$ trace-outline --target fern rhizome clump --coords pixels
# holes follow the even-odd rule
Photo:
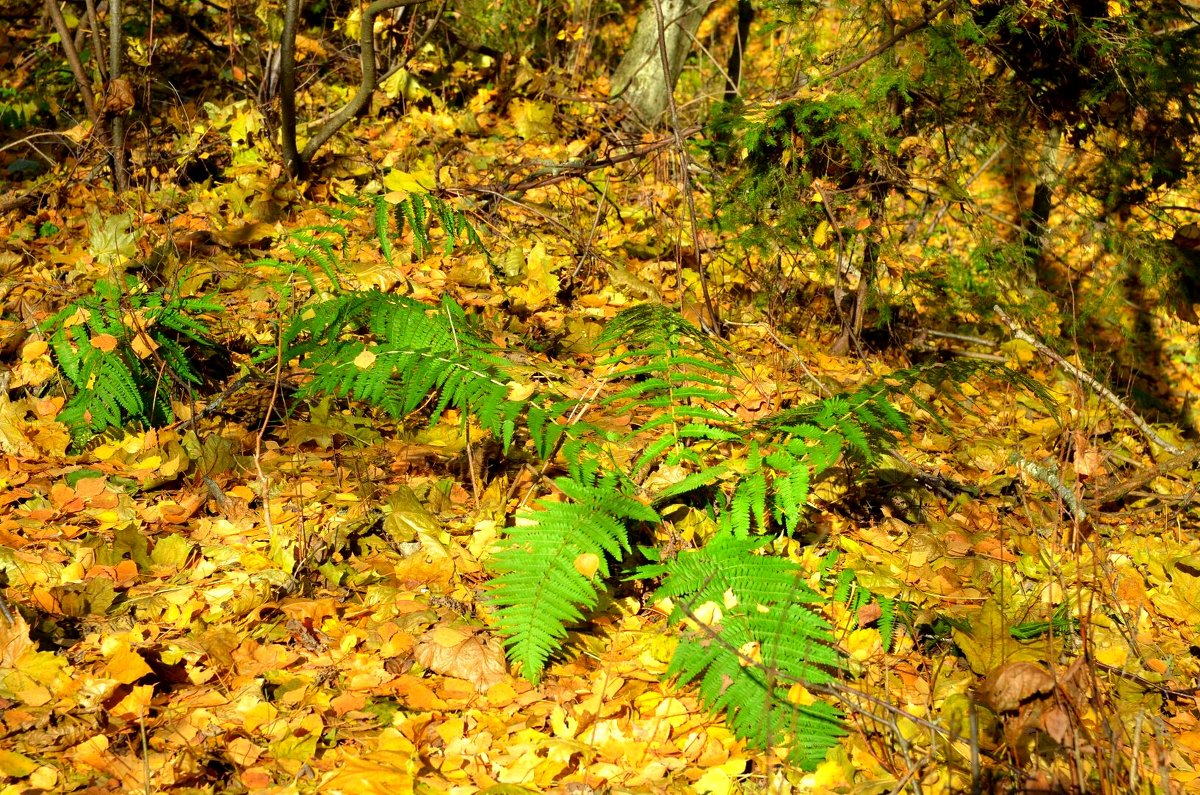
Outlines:
[[[507,355],[477,332],[471,316],[447,296],[438,307],[372,290],[343,293],[310,305],[285,328],[282,338],[286,360],[297,360],[312,374],[301,395],[334,394],[367,402],[400,419],[425,406],[432,421],[450,407],[470,415],[508,451],[526,443],[548,471],[561,467],[546,496],[519,512],[491,560],[490,602],[511,661],[535,684],[554,655],[564,651],[570,631],[587,621],[619,579],[641,579],[657,587],[651,597],[669,610],[668,622],[679,629],[679,641],[668,671],[682,683],[695,683],[706,705],[725,714],[734,730],[758,746],[787,746],[791,760],[811,770],[843,733],[839,710],[810,692],[830,693],[844,666],[832,628],[821,615],[826,597],[809,586],[811,571],[771,551],[772,539],[799,531],[814,483],[835,469],[870,468],[909,431],[909,420],[893,400],[903,393],[927,411],[932,409],[911,387],[965,379],[979,364],[958,362],[895,373],[877,383],[750,422],[739,417],[732,387],[740,371],[724,344],[666,307],[652,303],[626,309],[609,322],[598,337],[591,387],[572,389],[530,379]],[[664,517],[683,512],[711,518],[692,549],[661,549],[654,539]]]

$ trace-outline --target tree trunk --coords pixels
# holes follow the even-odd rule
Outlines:
[[[123,114],[129,110],[119,106],[123,103],[117,102],[117,94],[122,88],[127,89],[129,84],[122,82],[122,60],[124,44],[123,33],[121,25],[123,13],[121,0],[109,0],[109,83],[107,112],[111,114],[110,129],[110,143],[113,168],[114,187],[117,192],[122,192],[128,189],[128,174],[125,158],[125,120]]]
[[[625,53],[612,78],[612,98],[624,101],[640,122],[652,126],[660,122],[668,104],[668,96],[673,90],[691,46],[697,29],[712,0],[647,0],[647,5],[639,17],[634,34]],[[659,47],[660,34],[664,40],[670,71],[669,77],[664,76]],[[664,27],[660,32],[655,3],[660,5]]]
[[[1054,192],[1058,178],[1058,154],[1061,138],[1061,129],[1057,124],[1050,128],[1043,143],[1040,163],[1031,206],[1024,223],[1023,244],[1026,262],[1032,267],[1039,286],[1061,299],[1067,296],[1067,279],[1055,271],[1054,266],[1047,262],[1044,255],[1049,232],[1049,219],[1054,206]]]
[[[737,98],[740,86],[743,56],[750,27],[755,15],[751,0],[738,0],[737,7],[737,25],[734,43],[727,65],[727,82],[723,98],[727,104]]]

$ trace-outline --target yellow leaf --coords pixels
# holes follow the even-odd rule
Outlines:
[[[518,402],[525,402],[536,390],[534,383],[521,383],[517,381],[509,381],[507,398],[511,401]]]
[[[48,353],[48,344],[43,340],[34,340],[25,344],[22,349],[21,356],[22,361],[29,363]]]
[[[591,579],[596,573],[599,567],[600,561],[599,557],[593,553],[582,553],[575,558],[573,564],[576,571],[586,578]]]
[[[433,629],[428,636],[431,641],[444,648],[454,648],[460,645],[470,637],[470,634],[449,626],[441,625]]]
[[[561,705],[555,705],[552,710],[550,717],[551,728],[555,735],[563,739],[570,739],[574,737],[579,727],[579,723],[578,719],[569,716]]]
[[[364,350],[357,355],[353,361],[354,365],[360,369],[366,370],[372,367],[377,358],[376,354],[368,350]]]
[[[26,422],[26,405],[24,400],[13,403],[9,401],[6,391],[0,394],[0,452],[30,458],[38,457],[38,452],[30,437],[31,423]]]
[[[0,776],[7,778],[22,778],[27,776],[37,769],[37,762],[14,751],[0,750]]]
[[[406,194],[415,193],[426,193],[435,187],[435,181],[430,173],[424,172],[412,173],[393,169],[384,176],[382,182],[384,186],[389,192]],[[405,197],[401,196],[397,203]]]
[[[140,685],[134,687],[128,695],[107,711],[113,717],[131,722],[148,717],[154,689],[152,685]]]
[[[133,351],[139,359],[146,359],[155,351],[160,347],[158,343],[144,331],[140,331],[135,335],[130,344]]]
[[[522,138],[527,139],[548,135],[553,132],[554,105],[548,102],[515,100],[510,106],[514,124],[518,133]]]
[[[697,793],[707,793],[711,795],[727,795],[733,791],[736,776],[740,775],[745,771],[746,762],[745,758],[735,757],[722,765],[710,768],[692,786]]]
[[[135,651],[127,647],[118,650],[109,660],[106,669],[109,677],[125,684],[131,684],[146,675],[152,673],[152,670],[140,655]]]
[[[739,663],[743,668],[752,665],[761,665],[762,661],[761,646],[759,642],[755,641],[749,641],[738,648],[739,658]]]
[[[796,683],[790,687],[787,696],[789,702],[798,706],[806,706],[815,703],[816,699],[802,684]]]
[[[244,485],[238,485],[231,488],[227,491],[227,495],[235,497],[249,503],[253,501],[257,495],[252,489]]]
[[[846,641],[847,651],[854,660],[864,661],[882,651],[882,643],[879,631],[875,629],[867,628],[852,631]]]
[[[714,626],[720,623],[723,617],[723,613],[720,607],[715,602],[709,601],[697,607],[693,612],[693,617],[698,623],[708,626]]]
[[[813,234],[812,242],[815,247],[822,247],[828,242],[831,230],[830,224],[826,221],[821,221]]]
[[[1129,650],[1127,646],[1118,642],[1110,646],[1094,650],[1094,656],[1097,661],[1105,665],[1116,668],[1124,667],[1129,655]]]

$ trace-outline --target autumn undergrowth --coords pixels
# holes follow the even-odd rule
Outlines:
[[[509,457],[525,448],[547,475],[543,497],[515,514],[489,564],[495,576],[488,588],[492,616],[514,664],[535,684],[553,658],[565,653],[571,632],[593,618],[614,589],[629,581],[643,582],[679,637],[668,671],[681,685],[694,684],[708,707],[725,714],[734,730],[759,748],[786,747],[790,761],[812,770],[845,731],[836,705],[809,692],[828,692],[845,673],[844,656],[824,611],[828,598],[808,583],[814,573],[779,551],[779,539],[801,537],[812,488],[834,473],[858,478],[868,473],[911,431],[913,417],[898,406],[899,397],[929,416],[937,413],[922,392],[987,373],[1013,383],[1024,379],[1000,366],[963,360],[900,371],[856,389],[750,420],[738,416],[735,383],[742,372],[730,348],[662,304],[641,304],[617,314],[595,340],[596,358],[584,385],[537,378],[513,364],[519,352],[499,348],[481,332],[475,319],[447,295],[438,306],[368,289],[317,296],[295,314],[281,333],[282,361],[296,361],[311,375],[300,388],[299,397],[338,396],[365,402],[400,420],[418,413],[432,424],[449,409],[474,418]],[[430,249],[427,221],[438,215],[449,250],[463,229],[449,207],[416,197],[395,210],[396,226],[418,229],[416,247]],[[688,513],[709,517],[709,528],[684,549],[665,539],[663,525]],[[896,602],[861,591],[852,605],[878,604],[880,630],[892,635]],[[847,579],[834,597],[851,601]],[[463,240],[481,245],[469,224]],[[377,230],[387,226],[377,206]]]
[[[845,569],[832,587],[813,584],[829,576],[835,555],[814,570],[783,551],[803,539],[812,491],[831,477],[860,479],[870,474],[912,430],[915,412],[937,418],[927,393],[984,374],[1039,392],[1037,385],[994,363],[959,360],[898,371],[849,391],[748,419],[738,414],[741,368],[733,349],[662,304],[638,304],[617,314],[596,337],[594,362],[578,383],[548,379],[514,364],[520,352],[500,348],[481,330],[478,320],[447,295],[437,306],[376,290],[341,289],[343,225],[336,223],[296,231],[282,244],[290,259],[266,258],[254,265],[299,277],[313,288],[303,301],[287,286],[286,303],[297,307],[255,362],[295,362],[305,374],[297,398],[347,397],[404,421],[418,415],[431,424],[449,410],[472,417],[509,460],[535,462],[546,479],[534,485],[544,496],[514,514],[491,558],[488,604],[510,660],[535,684],[553,659],[567,653],[570,635],[603,610],[610,594],[636,581],[666,616],[678,639],[667,672],[680,686],[694,685],[707,707],[725,715],[732,729],[759,749],[786,747],[789,761],[813,770],[845,732],[842,713],[831,695],[850,670],[827,612],[838,601],[877,627],[890,647],[901,603],[856,584],[853,570]],[[44,325],[64,374],[75,390],[63,415],[80,439],[130,419],[168,421],[171,414],[151,399],[155,379],[144,361],[152,356],[170,378],[197,384],[196,368],[176,337],[207,345],[205,315],[219,308],[210,298],[166,299],[128,284],[122,292],[104,282],[96,296],[73,303]],[[408,227],[415,256],[428,254],[439,234],[446,250],[484,244],[464,213],[436,197],[413,195],[394,205],[368,204],[384,258],[393,260],[393,241]],[[664,530],[689,516],[706,518],[686,545]]]
[[[175,419],[171,399],[201,385],[202,381],[195,362],[204,351],[216,348],[210,323],[212,316],[223,309],[213,298],[172,296],[147,289],[132,277],[116,276],[98,281],[90,294],[69,304],[39,326],[53,351],[58,368],[73,390],[58,419],[69,427],[77,445],[106,429],[132,422],[165,423]]]

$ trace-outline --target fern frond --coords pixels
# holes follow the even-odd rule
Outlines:
[[[386,262],[390,265],[394,265],[392,240],[388,228],[389,221],[388,204],[383,196],[376,196],[373,205],[373,220],[376,239]]]
[[[801,688],[806,684],[829,684],[842,664],[830,626],[809,607],[822,601],[805,583],[805,572],[788,560],[757,554],[765,539],[739,539],[723,534],[701,549],[681,553],[673,562],[643,568],[642,576],[667,576],[655,597],[671,599],[675,607],[668,621],[686,627],[668,670],[683,683],[699,682],[699,694],[709,709],[724,713],[733,730],[759,747],[787,745],[792,760],[811,771],[844,733],[839,711],[824,702],[808,698]]]
[[[701,443],[736,442],[743,437],[741,425],[723,405],[733,401],[729,385],[737,373],[722,342],[687,321],[675,311],[658,304],[643,304],[624,310],[610,321],[597,339],[597,347],[608,354],[598,364],[607,379],[621,386],[599,403],[610,414],[634,416],[630,431],[620,443],[642,447],[633,470],[643,477],[659,462],[674,465],[689,461],[704,470],[703,456],[696,451]],[[659,495],[660,500],[709,483],[712,477],[698,472]]]
[[[168,396],[160,395],[162,379],[158,364],[165,366],[165,374],[177,385],[196,384],[201,381],[183,341],[204,347],[211,346],[206,315],[220,311],[221,307],[210,299],[169,297],[148,290],[131,278],[97,282],[92,294],[69,305],[38,327],[46,334],[60,371],[73,388],[60,416],[78,443],[107,428],[123,424],[127,420],[170,421],[173,417]],[[148,337],[157,352],[154,358],[143,360],[135,351],[134,341]]]
[[[407,298],[374,290],[343,294],[314,305],[293,320],[281,335],[286,359],[298,359],[312,370],[312,379],[300,390],[303,396],[326,394],[349,397],[375,405],[398,419],[429,403],[432,423],[449,407],[472,413],[508,449],[522,420],[532,411],[534,420],[529,426],[536,447],[548,454],[561,436],[563,430],[552,421],[564,415],[572,406],[561,399],[536,393],[522,400],[509,399],[511,365],[488,343],[475,334],[464,311],[448,298],[438,310]]]
[[[511,659],[520,665],[523,675],[535,683],[539,680],[546,662],[567,635],[567,626],[581,621],[594,606],[609,574],[609,560],[620,561],[629,550],[626,521],[658,521],[656,512],[619,492],[617,476],[599,476],[593,464],[588,468],[577,468],[572,477],[559,478],[555,483],[573,502],[539,501],[538,510],[523,515],[493,559],[492,569],[500,574],[490,585],[491,601],[497,608],[497,621]],[[584,576],[586,556],[594,556],[598,564],[591,576]]]

